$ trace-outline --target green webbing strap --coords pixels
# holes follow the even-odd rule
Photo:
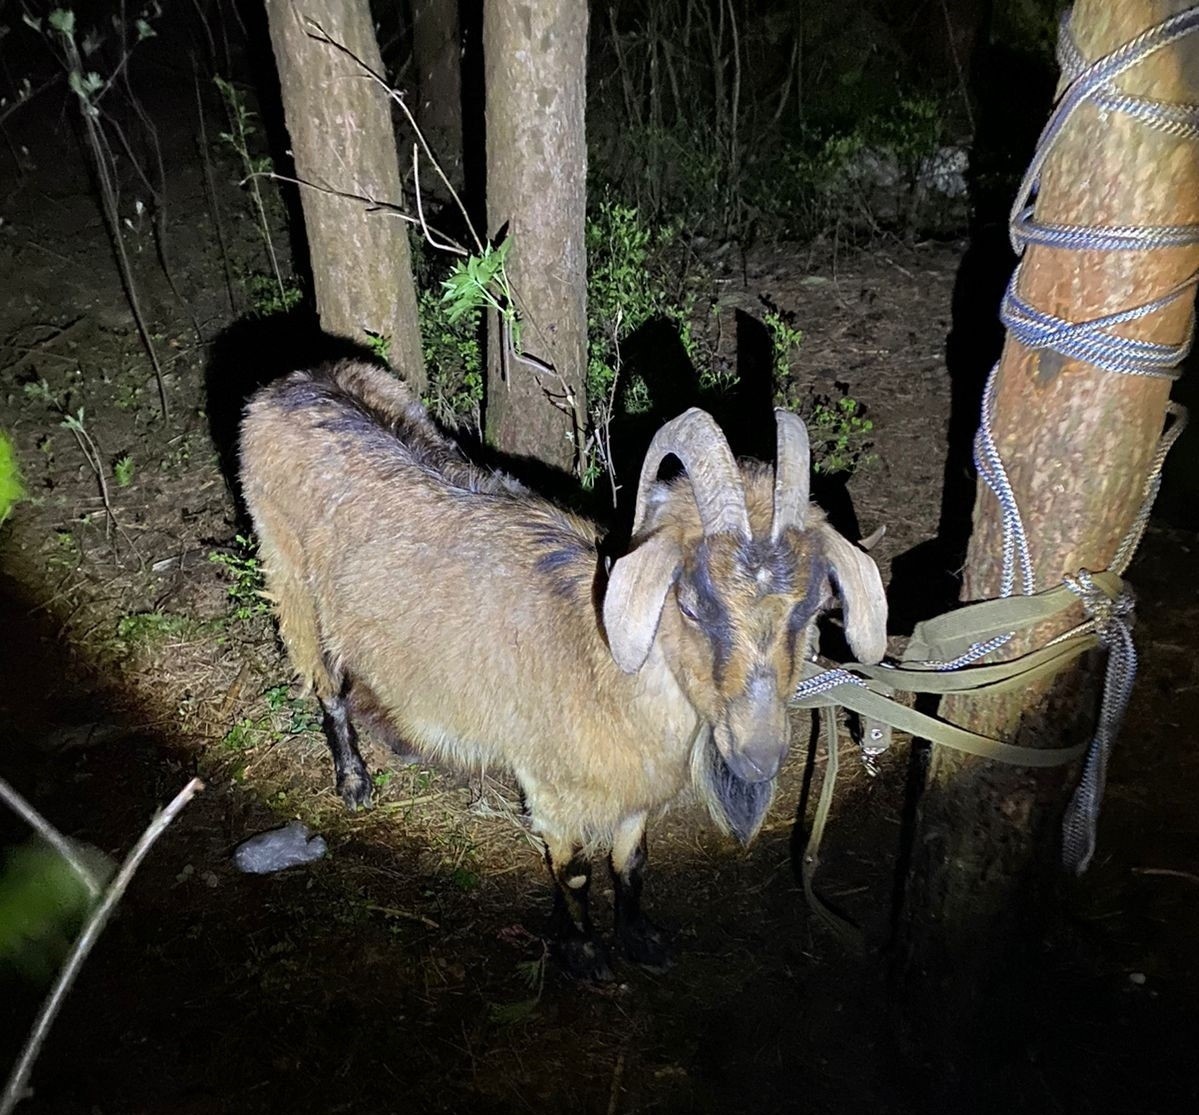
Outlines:
[[[951,661],[966,652],[974,644],[996,636],[1034,626],[1052,619],[1078,603],[1078,596],[1063,584],[1033,595],[1005,597],[972,603],[917,625],[903,658],[905,664]],[[1092,574],[1092,582],[1114,601],[1123,590],[1122,578],[1109,571]]]
[[[826,747],[827,765],[809,839],[804,851],[801,873],[804,892],[809,906],[839,938],[844,946],[860,956],[866,953],[865,939],[859,929],[850,922],[833,912],[817,895],[814,886],[814,878],[819,862],[819,849],[831,807],[839,765],[837,719],[833,707],[824,707],[820,712]]]
[[[1015,745],[964,729],[906,706],[891,698],[896,691],[933,694],[996,694],[1024,688],[1032,682],[1054,674],[1100,643],[1093,623],[1085,624],[1037,649],[999,663],[945,667],[981,642],[1049,621],[1076,604],[1079,597],[1063,585],[1034,595],[995,599],[971,604],[918,625],[899,666],[850,664],[843,668],[858,679],[846,680],[792,702],[794,707],[820,709],[827,757],[826,770],[802,864],[802,882],[808,904],[844,944],[859,953],[866,951],[864,939],[858,928],[832,911],[815,893],[814,882],[820,847],[831,808],[839,766],[836,706],[844,706],[871,721],[977,756],[1009,764],[1045,768],[1069,763],[1084,754],[1086,743],[1064,748],[1033,748]],[[1093,583],[1114,601],[1123,590],[1123,582],[1114,573],[1093,574]],[[804,681],[828,672],[814,662],[803,663]]]

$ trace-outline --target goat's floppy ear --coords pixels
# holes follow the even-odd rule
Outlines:
[[[823,531],[825,547],[842,602],[847,640],[857,659],[866,665],[880,662],[886,650],[887,603],[878,566],[869,555],[826,526]]]
[[[677,573],[681,558],[680,551],[674,542],[658,534],[651,537],[615,563],[612,569],[603,603],[603,620],[612,656],[622,671],[632,674],[639,670],[647,658],[657,630],[665,596]]]

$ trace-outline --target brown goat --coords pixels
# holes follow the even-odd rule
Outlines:
[[[703,411],[691,410],[660,429],[643,464],[631,549],[606,572],[595,524],[561,510],[506,477],[470,465],[400,381],[369,364],[345,362],[291,375],[257,394],[242,422],[241,483],[259,538],[264,569],[290,659],[323,704],[338,788],[351,809],[369,800],[370,779],[355,742],[353,719],[381,728],[394,747],[461,767],[506,769],[515,775],[556,884],[559,956],[572,973],[594,979],[611,978],[607,957],[587,915],[591,852],[611,849],[617,935],[626,956],[648,967],[665,968],[669,955],[661,933],[640,911],[646,820],[694,786],[719,824],[747,843],[759,828],[790,740],[787,704],[814,633],[813,622],[839,588],[850,645],[863,661],[876,662],[885,651],[886,604],[875,562],[833,531],[808,500],[808,436],[798,417],[778,411],[778,468],[735,461],[719,429]],[[670,483],[657,482],[657,470],[668,454],[679,458],[686,473]]]

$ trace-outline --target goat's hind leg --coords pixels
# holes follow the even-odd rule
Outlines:
[[[591,863],[578,846],[567,840],[560,840],[545,836],[546,860],[555,885],[553,952],[564,970],[575,978],[597,982],[606,982],[614,979],[606,949],[594,931],[589,914],[589,893],[591,873]]]
[[[302,548],[277,515],[260,521],[260,552],[268,587],[275,600],[281,638],[295,669],[316,694],[324,711],[324,730],[333,757],[336,788],[350,810],[370,804],[371,780],[358,748],[346,701],[347,686],[343,671],[336,669],[323,652],[316,613],[311,596],[304,583]]]
[[[615,834],[610,862],[614,886],[614,910],[616,935],[622,951],[629,960],[653,972],[663,972],[671,966],[671,954],[663,931],[646,917],[641,907],[644,871],[647,861],[644,813],[621,821]]]
[[[370,805],[372,789],[370,776],[357,744],[357,734],[350,718],[344,688],[336,697],[319,697],[324,714],[324,729],[333,759],[336,788],[349,810]]]

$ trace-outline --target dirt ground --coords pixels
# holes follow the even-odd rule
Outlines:
[[[164,368],[171,415],[165,422],[69,118],[74,106],[55,93],[6,122],[12,152],[0,154],[0,424],[14,437],[31,495],[0,533],[0,720],[7,728],[0,772],[66,832],[120,859],[158,807],[198,771],[208,786],[156,846],[72,993],[34,1073],[29,1115],[312,1111],[901,1112],[924,1110],[930,1083],[918,1035],[902,1033],[886,991],[886,944],[907,777],[905,740],[870,778],[844,739],[846,773],[828,837],[820,885],[881,949],[857,961],[806,911],[796,869],[809,729],[805,714],[762,838],[743,853],[682,806],[651,830],[648,900],[677,943],[676,967],[660,977],[624,967],[614,987],[572,985],[546,963],[543,934],[550,896],[511,785],[410,768],[392,769],[375,749],[376,808],[350,817],[335,796],[314,705],[298,696],[267,615],[228,592],[246,557],[220,459],[237,397],[294,361],[304,339],[288,325],[236,325],[187,104],[161,61],[146,107],[158,122],[170,175],[167,284],[148,231],[133,257],[137,286]],[[1062,892],[1063,911],[1036,962],[1037,982],[997,1064],[980,1062],[971,1110],[1158,1113],[1196,1111],[1194,942],[1199,931],[1199,762],[1192,747],[1199,718],[1199,604],[1192,586],[1196,537],[1183,497],[1167,495],[1176,517],[1154,520],[1130,577],[1139,594],[1141,677],[1112,766],[1096,867]],[[859,398],[874,423],[874,462],[828,498],[866,532],[886,523],[878,560],[892,586],[897,628],[935,610],[954,572],[931,539],[961,529],[963,470],[945,464],[971,427],[983,358],[998,339],[992,311],[1006,265],[950,242],[846,248],[833,242],[713,254],[724,359],[744,362],[765,297],[794,314],[806,334],[795,373],[803,385]],[[241,839],[298,816],[329,839],[327,859],[268,878],[237,874],[229,855]],[[14,979],[0,1009],[0,1065],[18,1048],[43,989]],[[213,167],[233,255],[254,251],[232,164],[215,155]],[[105,473],[109,515],[95,475],[59,409],[78,412]],[[0,843],[24,839],[20,822],[1,815]],[[133,475],[120,485],[111,465],[127,455]]]

